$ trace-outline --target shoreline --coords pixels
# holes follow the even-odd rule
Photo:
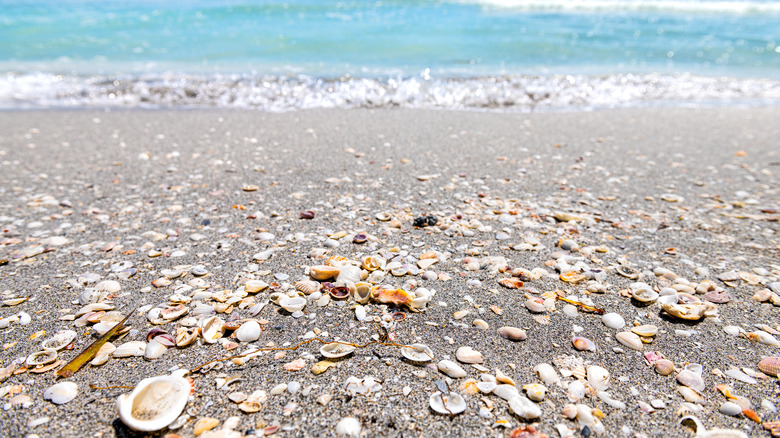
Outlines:
[[[780,106],[747,108],[638,108],[572,112],[502,113],[406,109],[318,109],[280,113],[236,109],[176,110],[32,110],[3,112],[0,121],[0,222],[4,239],[0,249],[0,292],[32,298],[18,305],[0,307],[0,319],[25,311],[32,322],[0,329],[5,349],[0,367],[37,350],[40,341],[65,328],[78,332],[75,348],[61,353],[69,361],[95,338],[93,330],[59,318],[79,310],[78,297],[92,283],[80,284],[78,278],[87,272],[122,285],[113,300],[119,310],[166,303],[176,287],[193,281],[191,266],[204,265],[210,293],[239,290],[247,279],[290,284],[305,277],[307,267],[324,263],[320,249],[353,260],[397,248],[418,260],[425,252],[436,252],[435,277],[387,275],[387,284],[437,290],[424,312],[410,312],[387,330],[396,343],[425,342],[439,359],[455,360],[457,347],[470,346],[481,352],[489,375],[500,370],[521,386],[541,382],[532,369],[566,354],[606,368],[612,376],[609,393],[628,406],[619,410],[590,395],[579,402],[603,412],[604,436],[690,436],[677,413],[684,403],[673,376],[658,376],[640,354],[620,344],[598,315],[580,311],[569,317],[561,300],[553,310],[534,316],[524,305],[526,298],[559,289],[636,323],[657,325],[659,332],[643,351],[659,351],[680,370],[689,362],[704,366],[699,417],[707,428],[737,428],[752,436],[770,436],[759,423],[717,412],[726,398],[713,388],[728,383],[736,395],[747,397],[763,421],[779,420],[761,401],[776,401],[776,378],[747,384],[719,374],[732,368],[756,370],[762,356],[777,355],[777,348],[725,333],[730,324],[750,333],[758,323],[780,331],[777,308],[750,298],[758,291],[780,281],[778,222]],[[550,384],[537,421],[525,422],[509,410],[507,402],[492,394],[466,395],[466,412],[451,417],[430,411],[428,401],[443,373],[405,361],[394,347],[361,348],[321,375],[309,371],[321,358],[317,346],[307,345],[278,357],[275,352],[199,375],[185,411],[192,416],[180,429],[152,434],[191,436],[196,419],[238,417],[241,437],[278,423],[278,436],[333,436],[340,418],[356,416],[366,436],[503,436],[529,422],[552,438],[557,424],[581,428],[561,413],[569,399],[565,388]],[[246,343],[229,352],[219,343],[169,349],[160,359],[116,358],[99,367],[85,367],[70,380],[79,384],[79,398],[59,406],[43,400],[42,391],[55,382],[53,372],[12,376],[0,384],[30,397],[31,406],[0,411],[5,436],[136,436],[117,419],[114,400],[128,389],[89,390],[88,385],[126,385],[243,351]],[[310,299],[301,318],[292,317],[270,302],[256,317],[268,322],[257,346],[297,344],[311,331],[330,341],[366,342],[376,328],[355,318],[352,302],[319,307]],[[662,267],[696,284],[708,279],[733,297],[731,303],[717,304],[718,315],[693,324],[667,316],[656,303],[642,308],[623,295],[638,280],[658,289],[680,282],[653,273]],[[586,285],[562,282],[554,266],[565,261],[589,272],[604,272],[604,292],[586,292]],[[509,276],[502,267],[546,270],[549,275],[526,281],[523,289],[506,289],[497,282]],[[383,382],[380,394],[351,396],[344,388],[348,376],[372,376]],[[244,414],[227,395],[260,390],[268,394],[259,412]],[[68,239],[50,251],[15,260],[20,250],[35,248],[54,235]],[[135,329],[122,341],[141,340],[152,325],[139,314],[128,323]],[[150,283],[177,266],[190,266],[185,275],[158,289]],[[504,325],[525,329],[528,339],[512,343],[495,332]],[[574,350],[572,332],[596,342],[596,352]],[[484,373],[462,363],[468,377],[451,379],[450,388],[461,392],[464,381]],[[413,228],[412,219],[431,213],[440,220],[435,227]],[[276,384],[300,382],[302,391],[270,395]],[[138,272],[123,280],[111,266],[128,261]],[[215,379],[241,375],[228,391],[216,389]],[[365,305],[370,315],[380,316],[388,309],[377,303]],[[620,266],[629,266],[640,275],[632,280],[617,273]],[[283,366],[299,358],[306,362],[300,371],[286,371]],[[717,278],[731,271],[748,274],[725,283]],[[272,247],[274,256],[258,263],[253,256]],[[659,405],[652,414],[641,411],[640,402]],[[578,217],[570,223],[554,219],[559,212]],[[561,249],[564,240],[575,241],[578,251]],[[352,243],[355,234],[368,234],[367,243]],[[44,425],[26,426],[42,416],[51,419]],[[480,318],[490,327],[482,331],[472,324]],[[306,209],[316,213],[311,221],[299,217]],[[259,303],[271,294],[262,291],[253,296]],[[161,327],[175,332],[177,321]],[[234,310],[248,319],[248,308]],[[327,237],[344,230],[339,240]]]

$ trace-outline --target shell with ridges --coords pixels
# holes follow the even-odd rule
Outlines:
[[[242,324],[235,332],[236,337],[239,341],[244,342],[253,342],[259,339],[262,330],[259,323],[254,320],[249,320]]]
[[[117,407],[120,419],[129,427],[134,430],[147,432],[160,430],[171,424],[181,413],[186,405],[191,388],[190,382],[182,377],[172,376],[159,376],[145,379],[138,383],[133,391],[129,394],[120,395],[117,401]]]
[[[309,295],[320,290],[321,286],[319,282],[311,280],[303,280],[295,283],[295,289],[307,295]]]
[[[764,373],[771,376],[776,377],[780,374],[780,358],[775,356],[771,356],[765,357],[758,363],[758,368]]]

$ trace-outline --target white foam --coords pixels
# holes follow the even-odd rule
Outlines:
[[[764,2],[758,1],[696,0],[558,0],[453,0],[462,3],[474,3],[487,7],[507,10],[528,11],[592,12],[626,11],[671,12],[710,13],[757,14],[780,14],[780,3],[771,1]]]

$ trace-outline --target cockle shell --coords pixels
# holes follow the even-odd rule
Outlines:
[[[117,400],[117,407],[120,419],[129,427],[134,430],[147,432],[160,430],[166,427],[179,417],[187,402],[191,388],[190,382],[182,377],[172,375],[170,376],[159,376],[145,379],[138,383],[133,391],[129,394],[120,395]]]
[[[461,378],[467,375],[466,371],[456,363],[452,361],[448,360],[442,360],[437,363],[437,367],[439,371],[453,378]]]
[[[423,344],[412,344],[401,348],[401,354],[407,359],[414,362],[428,362],[433,360],[434,356],[433,351],[427,346]]]
[[[253,342],[259,339],[262,330],[259,323],[254,320],[249,320],[242,324],[235,332],[236,337],[239,341],[244,342]]]
[[[605,368],[598,366],[589,366],[587,369],[587,380],[590,385],[598,392],[606,390],[609,386],[610,374]]]
[[[584,351],[596,351],[596,344],[588,338],[576,336],[571,339],[573,345],[577,350]]]
[[[776,356],[771,356],[765,357],[758,363],[758,368],[764,373],[771,376],[776,377],[780,374],[780,358]]]
[[[74,399],[78,394],[78,387],[76,383],[72,382],[62,382],[51,386],[44,391],[43,398],[50,401],[55,404],[59,405],[64,404]]]
[[[295,289],[307,295],[309,295],[320,290],[321,288],[321,283],[311,280],[303,280],[295,283]]]
[[[439,413],[444,414],[453,415],[458,414],[464,411],[466,407],[466,403],[463,397],[459,394],[450,391],[448,394],[443,394],[438,391],[431,395],[429,402],[431,409]]]
[[[349,345],[337,342],[332,342],[322,346],[320,349],[320,353],[324,356],[328,358],[337,358],[346,356],[350,354],[355,351],[356,347]]]
[[[41,347],[45,350],[47,349],[60,350],[64,348],[69,344],[76,338],[77,334],[74,330],[63,330],[58,332],[50,338],[42,342]]]
[[[616,334],[616,338],[618,342],[627,347],[639,351],[643,351],[644,346],[640,338],[637,334],[631,332],[627,332],[623,331]]]

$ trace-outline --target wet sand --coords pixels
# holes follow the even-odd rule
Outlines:
[[[31,296],[22,304],[0,307],[0,319],[27,312],[32,322],[0,328],[2,367],[39,349],[40,343],[58,330],[73,329],[78,333],[75,347],[60,354],[67,362],[97,337],[92,329],[59,318],[76,313],[80,293],[95,284],[77,281],[87,273],[119,281],[122,290],[111,300],[119,311],[167,303],[175,288],[196,278],[190,273],[159,289],[150,285],[167,268],[203,265],[210,292],[234,291],[252,277],[285,285],[305,277],[307,266],[322,264],[332,254],[355,260],[395,247],[415,258],[433,250],[441,260],[429,268],[437,278],[388,275],[384,283],[400,288],[410,281],[437,293],[422,313],[409,312],[387,332],[396,343],[425,342],[439,359],[455,359],[456,348],[468,345],[481,352],[490,375],[500,369],[520,386],[540,382],[532,367],[568,354],[611,372],[610,395],[628,406],[619,410],[590,395],[579,402],[603,412],[604,436],[690,436],[678,413],[684,401],[673,376],[658,376],[639,353],[618,343],[599,315],[582,311],[567,317],[559,300],[554,310],[535,316],[523,305],[527,298],[558,290],[592,300],[594,307],[621,314],[628,324],[655,324],[660,332],[644,351],[659,351],[680,369],[688,363],[701,363],[705,385],[699,417],[707,427],[737,428],[752,436],[770,436],[757,422],[717,412],[726,398],[713,388],[728,383],[736,395],[746,396],[763,421],[778,420],[778,413],[762,408],[762,399],[777,403],[777,379],[769,378],[750,385],[721,374],[731,368],[756,370],[761,357],[778,354],[778,348],[725,333],[730,324],[751,333],[759,323],[780,330],[779,308],[750,299],[757,292],[780,280],[779,239],[780,108],[665,109],[661,108],[568,113],[515,114],[398,110],[323,110],[276,114],[239,111],[29,111],[0,113],[0,224],[2,228],[0,287],[4,297]],[[359,349],[320,376],[309,371],[321,358],[315,341],[280,357],[277,351],[194,376],[194,393],[185,410],[193,417],[180,428],[152,434],[191,436],[196,419],[239,417],[238,435],[262,435],[264,427],[279,424],[278,436],[334,437],[337,421],[350,415],[359,419],[364,436],[508,436],[512,429],[532,423],[552,438],[558,423],[577,431],[582,427],[562,415],[568,391],[550,384],[539,420],[525,421],[510,413],[507,402],[494,395],[466,395],[467,410],[456,416],[439,415],[429,409],[429,399],[443,373],[404,361],[397,347],[376,345]],[[79,385],[79,397],[59,407],[43,399],[42,392],[56,381],[54,372],[12,375],[0,384],[4,405],[17,393],[29,396],[31,405],[0,410],[0,436],[82,437],[139,436],[119,422],[114,400],[129,389],[92,389],[88,386],[135,385],[139,380],[246,351],[246,344],[227,352],[223,345],[198,343],[149,361],[140,357],[112,359],[100,367],[87,366],[70,379]],[[311,331],[326,341],[368,342],[376,325],[356,320],[351,301],[318,306],[310,300],[299,319],[269,303],[257,316],[265,327],[257,346],[294,346]],[[660,266],[696,284],[708,279],[731,295],[732,302],[717,305],[718,316],[688,323],[664,314],[657,303],[643,308],[624,295],[631,282],[642,281],[658,289],[668,284],[652,272]],[[296,380],[303,389],[269,396],[258,413],[244,413],[227,397],[231,392],[265,390]],[[604,272],[603,293],[587,293],[586,284],[560,281],[554,265],[565,260],[587,272]],[[525,289],[507,289],[499,284],[504,268],[546,269],[550,276],[525,282]],[[372,376],[383,382],[380,394],[352,395],[343,388],[349,376]],[[130,317],[131,332],[120,342],[143,339],[152,326],[143,315]],[[526,329],[527,340],[513,343],[496,334],[501,325]],[[570,341],[573,330],[595,342],[596,352],[574,350]],[[480,370],[462,364],[469,377],[449,380],[457,392],[468,378],[480,379]],[[437,227],[414,228],[411,222],[420,215],[436,215]],[[138,273],[120,280],[112,267],[130,261]],[[215,379],[241,375],[228,391],[216,389]],[[283,366],[301,357],[307,364],[299,371],[286,371]],[[638,405],[653,401],[666,407],[645,414]],[[256,262],[252,256],[273,247],[271,260]],[[579,251],[566,251],[557,245],[568,239],[577,243]],[[372,302],[367,314],[380,316],[388,309]],[[619,265],[639,273],[635,280],[618,274]],[[483,396],[493,408],[489,415],[479,416]],[[732,270],[739,278],[727,284],[717,278]],[[47,245],[51,236],[64,236],[68,242]],[[366,243],[352,243],[358,232],[369,236]],[[326,236],[345,230],[337,245]],[[27,423],[44,417],[50,421],[30,428]],[[481,331],[472,323],[483,319],[490,327]],[[255,295],[256,303],[269,298],[268,290]],[[299,217],[306,209],[315,212],[313,220]],[[160,327],[174,333],[177,321]],[[247,319],[248,308],[233,311]],[[470,310],[461,320],[452,314]]]

